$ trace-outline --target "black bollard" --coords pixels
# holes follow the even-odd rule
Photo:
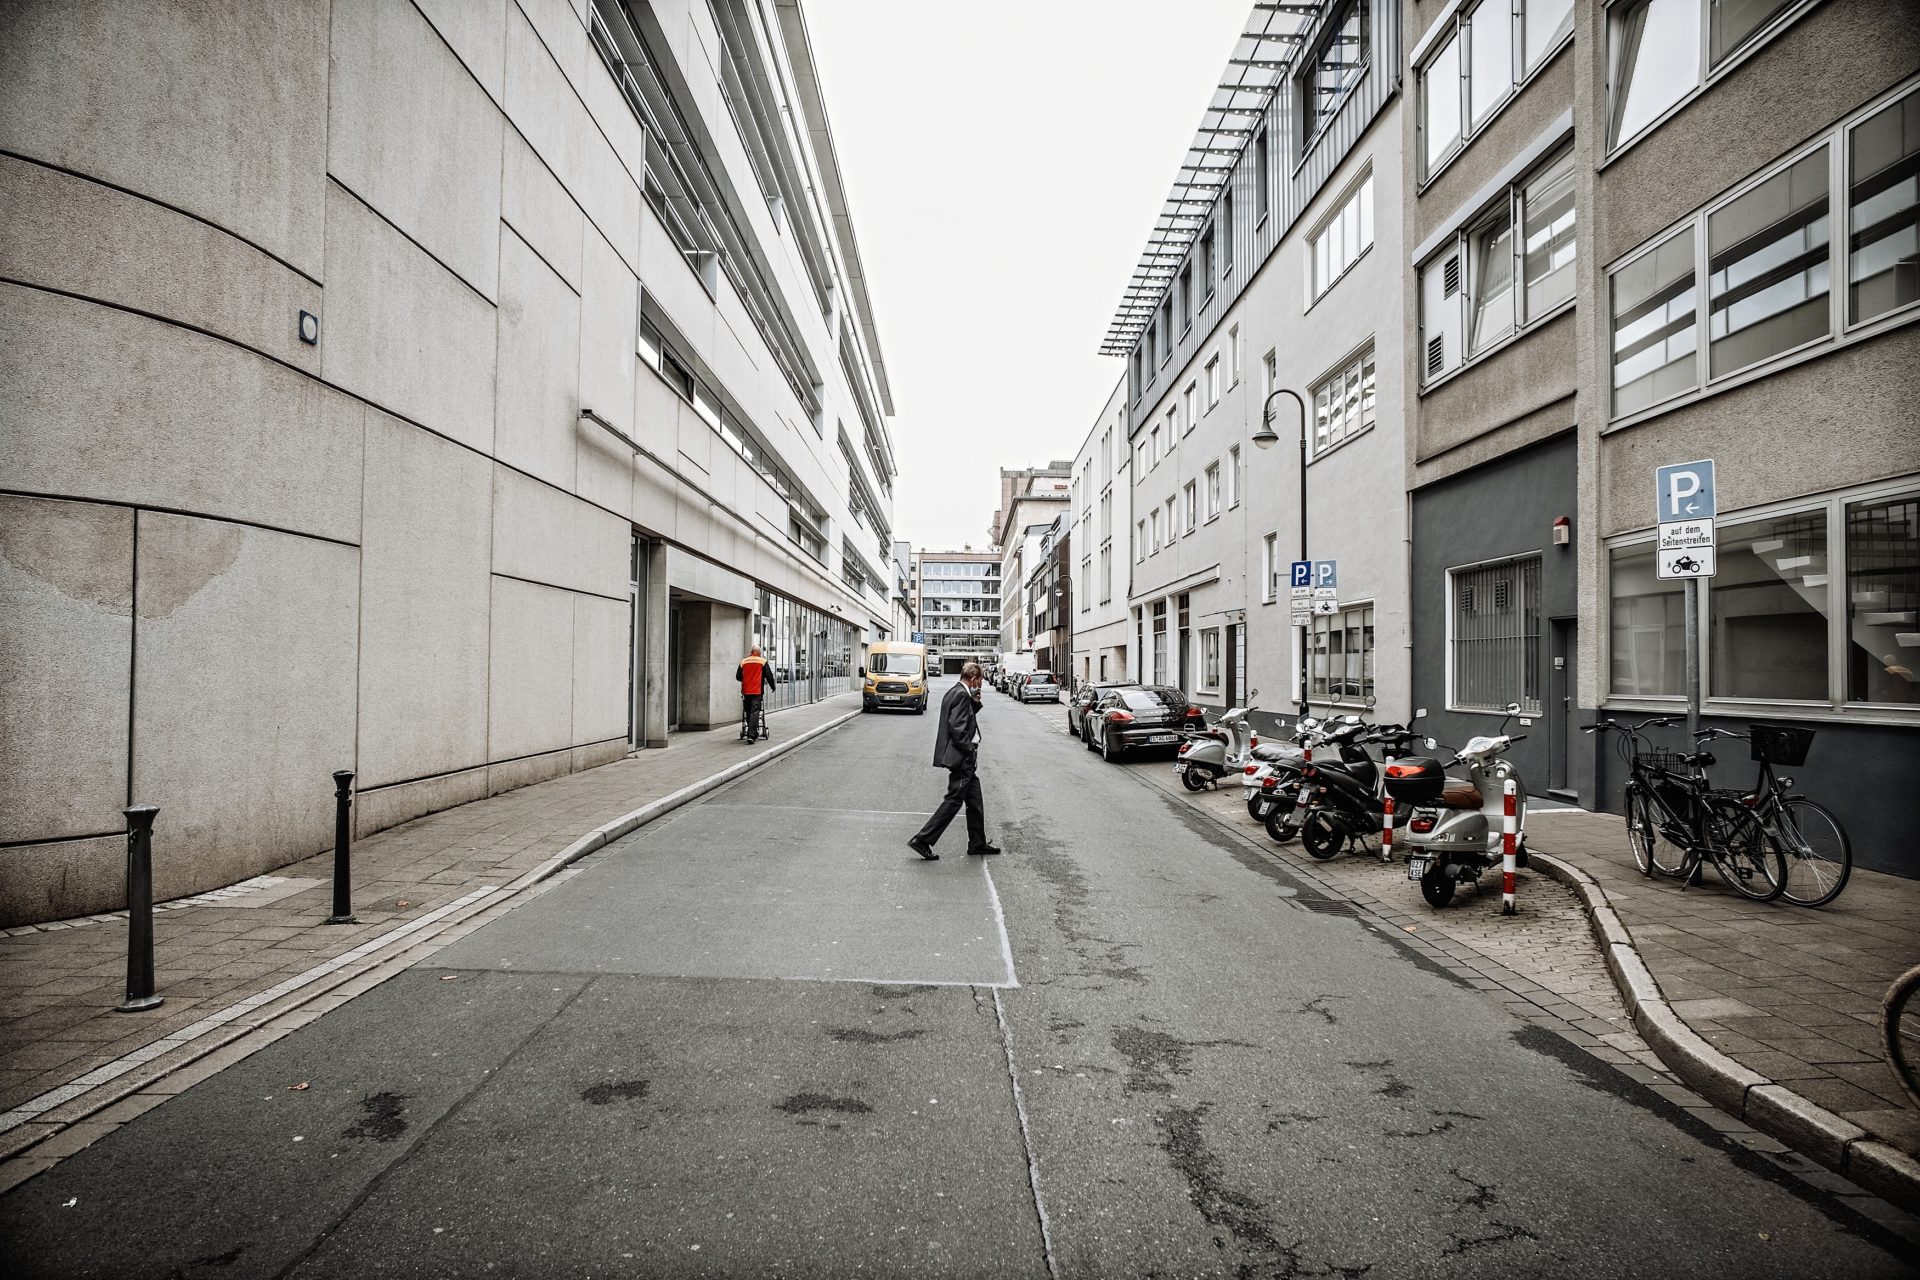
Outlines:
[[[155,1008],[164,1002],[156,995],[152,911],[153,898],[152,885],[151,830],[159,809],[154,805],[138,805],[123,809],[128,825],[128,846],[126,880],[129,929],[125,1002],[117,1007],[117,1011],[132,1012]]]
[[[333,888],[333,914],[326,920],[327,924],[350,924],[359,922],[352,912],[351,901],[350,846],[351,839],[352,771],[342,770],[333,772],[336,788],[335,854]]]

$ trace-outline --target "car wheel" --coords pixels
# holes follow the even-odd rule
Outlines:
[[[1108,763],[1118,763],[1122,754],[1122,750],[1117,750],[1113,745],[1110,735],[1103,734],[1100,746],[1100,750],[1103,760]]]

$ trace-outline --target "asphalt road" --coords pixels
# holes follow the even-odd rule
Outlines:
[[[0,1199],[0,1250],[10,1276],[1234,1276],[1875,1277],[1913,1274],[1902,1242],[1562,1040],[1535,1029],[1308,892],[1124,770],[1105,765],[1042,720],[989,691],[982,720],[989,823],[1007,855],[972,859],[957,822],[938,862],[921,862],[903,844],[939,795],[930,716],[867,716],[599,853],[583,872],[414,969],[191,1089]]]

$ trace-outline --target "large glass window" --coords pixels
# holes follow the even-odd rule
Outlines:
[[[1313,449],[1316,456],[1373,426],[1376,414],[1375,369],[1373,349],[1369,347],[1364,353],[1334,373],[1314,389],[1314,422]]]
[[[1826,700],[1828,696],[1827,555],[1826,512],[1819,510],[1739,524],[1724,524],[1719,528],[1716,576],[1710,580],[1708,695],[1747,699]]]
[[[1536,714],[1540,711],[1540,558],[1531,556],[1451,572],[1451,706],[1464,709],[1501,710],[1510,702],[1518,702],[1525,713]]]
[[[1442,159],[1453,151],[1461,139],[1461,98],[1459,86],[1461,68],[1460,39],[1455,35],[1447,38],[1421,74],[1422,132],[1422,150],[1425,173],[1434,171]]]
[[[1846,533],[1847,701],[1920,705],[1920,495],[1908,494],[1900,497],[1848,504],[1845,509]]]
[[[1616,7],[1611,17],[1611,144],[1615,146],[1633,137],[1700,84],[1701,0],[1637,0]]]
[[[1614,549],[1610,557],[1611,578],[1610,619],[1611,693],[1622,696],[1682,696],[1685,686],[1683,581],[1658,579],[1652,542]]]
[[[1873,114],[1851,131],[1848,140],[1848,322],[1859,323],[1920,301],[1920,94],[1911,94]]]
[[[1613,413],[1617,416],[1633,413],[1698,385],[1696,352],[1697,334],[1694,229],[1690,226],[1611,276],[1611,310],[1613,330]]]
[[[1370,170],[1310,239],[1310,253],[1313,299],[1322,296],[1333,284],[1374,241],[1372,174]]]
[[[1374,609],[1370,606],[1355,606],[1331,615],[1315,615],[1308,635],[1309,685],[1312,698],[1326,702],[1360,702],[1374,693]]]
[[[1201,687],[1209,691],[1217,691],[1221,684],[1221,633],[1217,628],[1201,632]]]
[[[1523,0],[1521,18],[1523,37],[1523,73],[1531,73],[1571,30],[1574,0]]]
[[[1829,149],[1823,146],[1711,213],[1707,219],[1710,358],[1711,377],[1736,371],[1828,334],[1828,317],[1828,185]]]
[[[1483,0],[1466,20],[1469,53],[1468,80],[1469,124],[1477,129],[1512,92],[1514,81],[1512,61],[1512,19],[1511,0]]]
[[[1335,114],[1350,88],[1358,82],[1368,63],[1370,52],[1370,20],[1369,0],[1350,0],[1335,9],[1301,79],[1302,123],[1302,149],[1314,139]]]
[[[1472,233],[1472,260],[1470,354],[1477,354],[1512,333],[1514,325],[1513,264],[1512,226],[1510,216],[1503,214]]]
[[[1575,237],[1573,156],[1569,149],[1521,187],[1523,228],[1524,300],[1523,321],[1539,317],[1572,296],[1574,288]]]
[[[1708,49],[1710,66],[1717,66],[1741,46],[1772,17],[1790,6],[1796,0],[1712,0],[1708,5]]]

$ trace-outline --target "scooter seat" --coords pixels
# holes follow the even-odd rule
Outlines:
[[[1471,783],[1450,780],[1448,785],[1442,790],[1438,803],[1445,808],[1467,810],[1476,810],[1483,807],[1484,797],[1479,788]]]

